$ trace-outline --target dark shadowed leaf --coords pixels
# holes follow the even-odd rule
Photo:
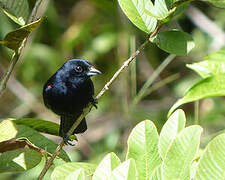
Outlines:
[[[4,152],[0,157],[0,172],[18,172],[27,170],[32,168],[36,166],[40,162],[42,157],[41,153],[38,152],[31,149],[26,148],[22,148],[20,149]]]
[[[43,120],[34,118],[24,118],[22,119],[14,120],[13,122],[19,125],[25,125],[31,128],[36,130],[36,131],[49,134],[58,136],[59,134],[59,125],[53,122]]]
[[[31,143],[38,147],[43,148],[41,149],[45,149],[50,153],[54,153],[55,150],[57,146],[57,144],[51,140],[47,138],[35,130],[29,127],[22,125],[17,125],[19,131],[16,137],[17,138],[24,138],[28,139]],[[69,157],[68,156],[64,150],[62,150],[59,155],[59,157],[66,161],[70,161]]]
[[[205,1],[210,2],[212,4],[217,7],[221,8],[225,8],[225,0],[202,0]]]
[[[158,33],[155,37],[150,39],[153,42],[161,49],[169,53],[175,54],[180,56],[184,56],[186,55],[194,48],[195,44],[192,37],[187,33],[176,30],[171,30],[173,31],[162,32]]]

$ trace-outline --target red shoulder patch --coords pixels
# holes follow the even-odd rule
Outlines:
[[[48,89],[51,89],[52,87],[51,83],[50,85],[47,86]]]

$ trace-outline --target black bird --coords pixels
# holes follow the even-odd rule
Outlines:
[[[97,101],[93,98],[94,92],[94,86],[92,80],[89,78],[94,75],[101,74],[101,72],[93,67],[88,61],[80,59],[73,59],[68,61],[51,77],[49,79],[45,84],[43,90],[43,97],[45,106],[50,109],[55,113],[60,116],[60,127],[59,134],[63,139],[66,144],[72,145],[71,140],[67,135],[67,133],[79,116],[82,114],[83,110],[88,104],[90,102],[96,107]],[[73,134],[84,133],[87,129],[86,120],[85,117],[74,131]]]

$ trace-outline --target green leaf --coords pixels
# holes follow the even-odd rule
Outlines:
[[[137,180],[137,178],[135,162],[133,159],[128,159],[130,160],[127,160],[121,164],[116,168],[113,171],[110,178],[108,179],[113,180]]]
[[[198,150],[200,142],[200,136],[202,132],[202,128],[200,126],[194,125],[195,126],[190,126],[182,130],[175,139],[169,149],[163,162],[162,169],[163,179],[166,180],[177,179],[188,180],[190,176],[190,172],[191,164]]]
[[[141,180],[145,179],[149,179],[150,176],[155,168],[161,163],[161,159],[159,154],[158,151],[158,139],[159,139],[156,127],[155,126],[150,120],[146,120],[136,125],[136,126],[132,131],[128,139],[128,148],[127,155],[126,159],[132,158],[134,159],[137,166],[138,175],[138,179]]]
[[[16,126],[11,122],[13,121],[7,120],[3,120],[0,124],[0,142],[8,140],[14,138],[18,132]]]
[[[123,11],[133,24],[143,31],[149,34],[149,33],[154,31],[156,27],[157,23],[157,20],[154,18],[147,15],[146,16],[145,9],[151,12],[151,9],[153,6],[152,2],[149,0],[138,1],[134,0],[118,0],[119,4]]]
[[[96,169],[95,173],[94,171],[94,175],[92,179],[93,180],[99,180],[108,179],[110,176],[112,171],[120,164],[120,160],[116,155],[115,153],[109,153],[109,155],[108,153],[100,163]]]
[[[0,173],[5,172],[19,172],[23,171],[28,170],[36,166],[41,160],[42,156],[39,152],[29,149],[25,148],[21,149],[23,148],[15,150],[4,152],[0,157]]]
[[[152,6],[154,5],[150,6],[149,10],[146,10],[145,8],[145,12],[147,15],[157,19],[158,20],[163,20],[167,18],[170,14],[168,10],[166,5],[165,0],[155,0],[154,6]]]
[[[41,134],[39,133],[35,130],[29,127],[22,125],[17,125],[18,133],[15,138],[15,139],[20,138],[24,138],[28,139],[31,143],[38,147],[42,147],[40,148],[45,149],[50,153],[54,153],[57,146],[57,144],[51,140],[50,140]],[[59,157],[66,161],[70,161],[69,157],[68,156],[64,150],[62,150],[59,155]]]
[[[210,2],[212,4],[217,7],[221,8],[225,8],[225,0],[202,0],[205,1]]]
[[[59,125],[53,122],[48,121],[34,118],[22,118],[24,119],[13,120],[13,122],[19,125],[24,125],[36,130],[36,131],[49,134],[59,136]]]
[[[156,168],[155,169],[152,174],[150,178],[150,180],[163,180],[162,175],[162,165],[160,165]]]
[[[179,109],[173,113],[164,125],[160,133],[159,142],[159,152],[163,160],[165,158],[166,154],[168,151],[173,141],[179,132],[184,129],[186,121],[186,118],[184,113],[183,110]]]
[[[225,61],[225,50],[221,50],[211,53],[203,58],[205,59],[203,60],[217,61]]]
[[[195,180],[200,180],[205,179],[203,180],[222,179],[220,180],[225,179],[225,133],[224,133],[220,135],[219,135],[212,140],[208,145],[204,153],[201,157],[198,165],[196,173]]]
[[[2,9],[5,14],[9,17],[15,22],[22,26],[25,25],[26,22],[29,14],[29,5],[27,0],[0,0],[0,10]]]
[[[216,96],[225,96],[225,74],[218,74],[220,75],[213,76],[203,79],[198,82],[192,87],[184,94],[183,98],[179,99],[171,108],[168,113],[168,116],[178,107],[181,105],[191,102],[199,100],[204,98]]]
[[[79,169],[75,171],[76,172],[71,173],[67,176],[65,180],[86,180],[85,175],[85,173],[83,169]]]
[[[150,38],[150,42],[151,41],[156,44],[159,48],[169,53],[175,54],[180,56],[184,56],[186,55],[194,48],[195,44],[192,37],[187,33],[176,30],[172,30],[172,31],[161,32],[157,34],[154,38]]]
[[[225,51],[223,50],[210,54],[203,59],[205,60],[197,63],[189,64],[187,64],[187,67],[195,71],[201,76],[204,78],[208,77],[209,76],[215,75],[223,73],[225,73]]]
[[[202,61],[198,63],[188,64],[186,66],[191,69],[195,71],[203,78],[204,78],[214,75],[225,73],[225,60],[224,62],[222,61]]]
[[[72,173],[77,170],[82,169],[84,170],[86,176],[92,176],[96,168],[96,165],[90,163],[76,162],[69,162],[71,163],[66,163],[62,165],[56,167],[52,173],[51,178],[53,180],[65,180],[67,176],[71,174]]]
[[[21,45],[25,38],[27,38],[30,33],[32,32],[40,25],[44,18],[40,18],[40,19],[22,27],[11,32],[6,35],[3,41],[0,41],[0,44],[2,44],[11,49],[15,51],[19,50],[18,49]]]

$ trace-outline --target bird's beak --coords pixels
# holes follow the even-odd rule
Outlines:
[[[93,76],[99,74],[101,74],[101,72],[92,66],[89,68],[89,72],[86,74],[89,76]]]

